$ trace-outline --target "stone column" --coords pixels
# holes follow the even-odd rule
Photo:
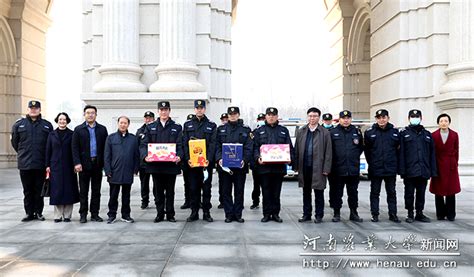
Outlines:
[[[102,65],[98,70],[102,78],[92,89],[97,92],[140,92],[147,91],[146,86],[140,82],[140,78],[143,73],[143,69],[139,65],[139,0],[114,0],[112,1],[103,1],[103,61]]]
[[[195,61],[196,51],[196,4],[195,0],[160,0],[160,62],[155,71],[159,79],[150,86],[149,90],[155,92],[192,92],[205,91],[205,87],[196,80],[199,73],[199,69],[196,65]]]
[[[458,0],[450,2],[449,25],[449,64],[445,72],[448,81],[441,87],[439,96],[437,96],[435,101],[442,112],[448,113],[452,118],[452,122],[451,127],[459,133],[460,137],[460,154],[459,169],[461,178],[472,183],[474,180],[474,151],[472,147],[474,124],[473,117],[474,119],[474,1],[468,0]]]

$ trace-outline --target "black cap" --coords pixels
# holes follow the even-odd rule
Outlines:
[[[227,112],[229,115],[232,114],[239,113],[240,115],[240,111],[239,107],[233,106],[232,107],[228,107]]]
[[[421,111],[416,109],[413,109],[409,111],[408,117],[420,117],[422,116],[422,112]]]
[[[32,100],[28,102],[28,108],[33,108],[31,107],[37,108],[41,108],[41,104],[40,102],[35,100]]]
[[[221,120],[225,118],[228,118],[228,114],[226,113],[222,113],[220,117]]]
[[[332,114],[328,113],[326,113],[322,115],[322,119],[325,120],[331,120],[333,119]]]
[[[153,117],[154,118],[155,117],[154,113],[150,111],[146,111],[144,115],[144,117]]]
[[[201,107],[205,108],[206,106],[206,101],[204,100],[195,100],[194,103],[194,107],[196,108]]]
[[[265,118],[265,114],[263,113],[259,113],[257,117],[257,120],[264,120]]]
[[[158,104],[158,109],[162,108],[166,108],[170,109],[170,102],[168,101],[159,101]]]
[[[344,110],[339,113],[339,118],[348,117],[352,117],[351,111],[347,110]]]
[[[269,114],[278,115],[278,109],[273,107],[268,107],[266,110],[266,114]]]
[[[193,119],[194,115],[195,114],[188,114],[187,119],[188,120],[189,120]]]
[[[376,118],[382,116],[389,116],[389,112],[386,110],[384,109],[380,109],[376,111],[375,116]]]

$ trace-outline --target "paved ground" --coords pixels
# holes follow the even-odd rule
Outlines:
[[[451,274],[455,276],[473,276],[474,260],[474,218],[473,214],[474,184],[465,185],[457,200],[457,217],[455,222],[437,221],[430,223],[396,224],[388,221],[384,193],[381,202],[381,221],[377,223],[370,222],[368,181],[360,183],[360,214],[365,220],[360,224],[349,222],[347,207],[342,210],[343,221],[339,223],[330,222],[331,211],[326,207],[325,223],[320,224],[296,222],[301,215],[302,198],[296,182],[285,182],[282,194],[282,224],[271,222],[264,224],[260,222],[261,210],[250,211],[251,178],[247,181],[246,194],[245,224],[225,223],[223,210],[212,208],[213,223],[205,223],[201,220],[193,223],[184,222],[189,212],[178,209],[183,197],[182,180],[178,178],[176,193],[177,223],[153,223],[154,209],[140,210],[139,186],[137,180],[132,190],[132,216],[137,222],[133,224],[119,222],[112,224],[89,222],[83,225],[78,222],[78,205],[74,208],[73,223],[56,223],[52,221],[53,207],[46,205],[44,215],[48,220],[20,223],[23,214],[21,183],[16,170],[0,170],[0,276],[159,276],[303,276],[389,275],[406,276],[441,276]],[[456,246],[455,238],[459,240],[458,249],[436,250],[437,256],[423,256],[434,252],[420,249],[423,238],[427,243],[431,240]],[[108,194],[108,184],[103,182],[101,216],[106,217]],[[434,219],[434,197],[427,192],[426,214]],[[311,245],[303,249],[304,234],[310,239],[318,236],[316,252]],[[353,235],[354,251],[344,252],[344,238]],[[399,214],[402,219],[405,215],[402,202],[403,186],[399,184],[397,190],[399,197]],[[415,243],[410,252],[401,243],[411,234],[415,235]],[[363,243],[371,233],[376,236],[375,250],[366,250],[368,243]],[[336,251],[329,251],[325,246],[331,234],[336,239]],[[383,249],[391,235],[396,249]],[[213,205],[217,206],[217,188],[214,184]],[[300,253],[315,254],[320,256],[301,256]],[[327,256],[331,255],[347,253],[341,256]],[[435,247],[431,243],[424,246]],[[397,267],[408,266],[402,270]]]

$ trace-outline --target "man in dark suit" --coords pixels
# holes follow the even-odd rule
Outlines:
[[[72,140],[72,145],[73,159],[75,167],[75,171],[79,173],[80,203],[80,223],[87,223],[88,204],[89,182],[91,189],[91,202],[90,207],[91,217],[91,221],[103,222],[103,219],[99,216],[100,200],[100,194],[102,178],[102,172],[104,164],[104,152],[106,139],[108,135],[106,127],[96,122],[97,108],[93,106],[87,105],[84,109],[85,122],[75,128]]]

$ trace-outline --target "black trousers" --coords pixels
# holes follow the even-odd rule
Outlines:
[[[122,188],[122,203],[121,210],[122,218],[129,217],[131,212],[130,203],[130,198],[131,184],[115,184],[109,183],[110,187],[110,196],[108,204],[109,212],[106,214],[110,217],[116,217],[118,206],[118,197],[120,192],[120,188]]]
[[[412,178],[405,178],[403,182],[405,186],[404,189],[405,208],[411,213],[414,209],[418,212],[422,212],[424,210],[425,198],[425,194],[427,183],[427,179],[419,177]],[[415,196],[415,191],[416,193],[416,199]],[[415,201],[415,206],[414,204]]]
[[[312,170],[305,170],[303,173],[304,177],[303,192],[303,215],[311,217],[312,211],[312,191],[314,191],[315,199],[314,204],[315,202],[315,217],[319,218],[323,218],[324,214],[324,190],[312,189]]]
[[[160,174],[152,173],[153,183],[153,191],[155,199],[155,203],[157,211],[157,216],[164,216],[165,212],[168,217],[174,217],[175,215],[174,205],[175,189],[176,175],[172,174]]]
[[[32,216],[35,214],[42,214],[44,205],[43,197],[41,197],[41,192],[43,184],[45,180],[45,169],[35,169],[31,170],[20,170],[20,177],[22,184],[23,188],[24,200],[24,207],[26,214]]]
[[[329,197],[330,207],[336,210],[341,210],[343,202],[344,186],[346,186],[346,188],[348,199],[348,204],[350,209],[358,209],[358,192],[359,176],[332,176],[332,182],[330,182],[330,186]]]
[[[388,210],[389,214],[396,215],[397,211],[397,202],[395,184],[396,186],[396,176],[382,176],[384,177],[376,176],[370,176],[371,182],[370,201],[371,211],[372,215],[379,215],[379,200],[381,188],[381,184],[384,180],[387,198]]]
[[[222,175],[226,174],[228,173],[225,173],[220,170],[218,172],[218,183],[219,203],[222,204],[224,203],[224,198],[223,193],[224,195],[223,189],[223,185],[224,183]]]
[[[233,169],[233,176],[225,172],[221,172],[221,178],[223,182],[222,186],[223,202],[225,214],[226,218],[241,218],[244,205],[244,191],[246,178],[246,174],[244,171],[237,169]],[[232,199],[232,187],[234,190],[234,196]]]
[[[435,195],[435,200],[436,212],[437,218],[443,218],[447,217],[449,219],[454,219],[456,215],[455,204],[455,195],[445,196]]]
[[[208,176],[208,180],[204,181],[203,167],[197,168],[190,168],[189,171],[190,191],[191,207],[192,211],[198,211],[200,207],[201,199],[201,189],[202,191],[202,206],[203,212],[209,212],[212,207],[211,200],[212,176],[212,168],[208,167],[207,170],[209,175]]]
[[[252,200],[254,205],[259,205],[260,201],[261,186],[262,184],[261,175],[257,174],[255,170],[252,170],[253,181]]]
[[[100,207],[101,188],[102,176],[102,168],[98,166],[94,161],[92,170],[84,170],[79,173],[80,204],[79,214],[86,215],[88,212],[88,204],[89,184],[90,182],[91,194],[90,211],[92,215],[98,215]]]
[[[149,185],[150,177],[151,174],[150,173],[146,173],[145,169],[141,168],[139,171],[139,175],[141,187],[141,196],[142,204],[147,205],[149,204],[149,195],[150,189]]]
[[[189,203],[191,202],[190,189],[189,172],[189,168],[183,168],[183,172],[184,190],[184,195],[185,203]]]
[[[281,209],[280,198],[281,191],[283,179],[283,174],[268,173],[266,174],[262,174],[260,175],[262,179],[263,213],[265,215],[279,215]]]

